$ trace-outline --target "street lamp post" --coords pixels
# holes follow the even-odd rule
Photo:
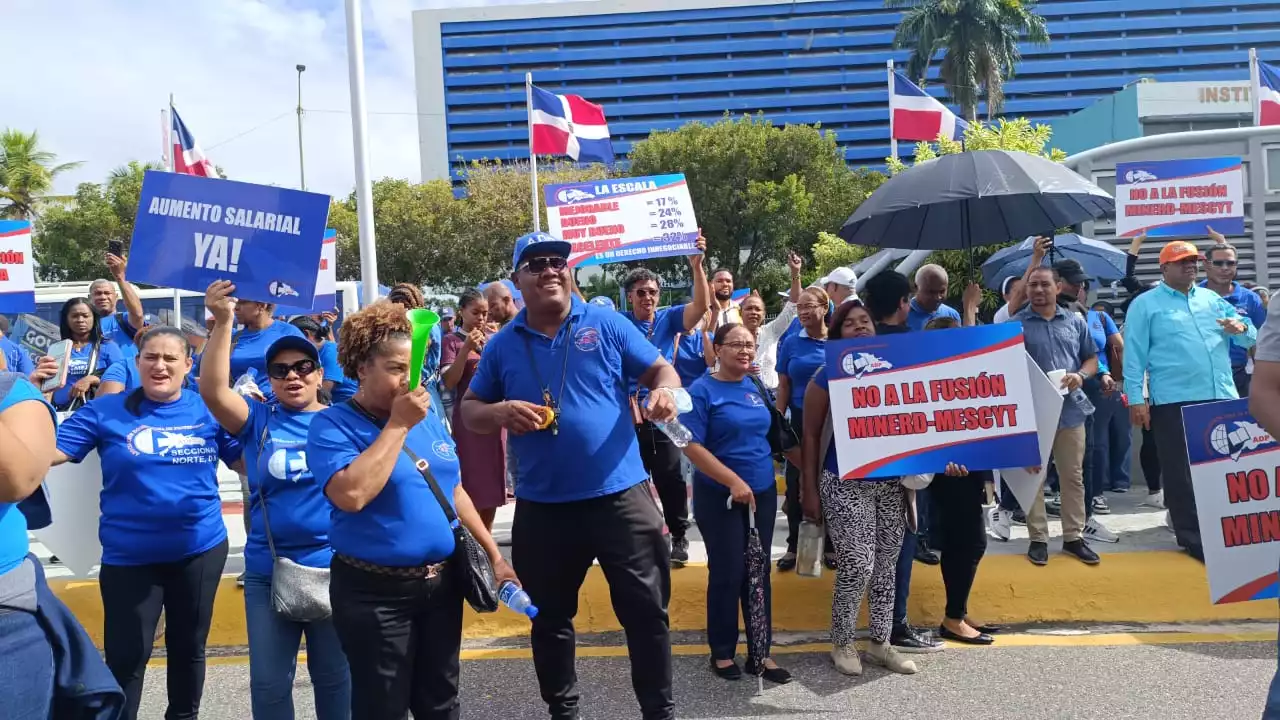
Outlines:
[[[297,81],[298,93],[297,111],[299,158],[300,183],[302,191],[306,189],[305,182],[305,172],[303,154],[303,113],[301,87],[302,73],[306,70],[306,66],[302,64],[297,64],[296,68],[298,75],[298,83]]]

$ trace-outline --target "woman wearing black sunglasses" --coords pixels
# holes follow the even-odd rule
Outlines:
[[[328,541],[330,507],[308,468],[305,446],[312,421],[325,406],[319,397],[323,376],[316,347],[304,337],[285,335],[273,341],[263,356],[275,405],[242,396],[230,388],[231,331],[236,303],[231,297],[236,287],[227,281],[216,281],[207,289],[205,304],[215,320],[202,363],[200,394],[221,426],[240,441],[250,492],[250,528],[245,548],[245,606],[250,655],[251,697],[253,716],[260,719],[293,718],[292,690],[300,641],[306,635],[308,668],[315,695],[316,716],[321,720],[343,720],[350,715],[350,673],[332,619],[296,623],[273,610],[272,577],[275,555],[309,567],[328,568],[333,551]]]

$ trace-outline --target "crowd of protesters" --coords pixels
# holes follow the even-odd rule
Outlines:
[[[1001,629],[970,616],[968,600],[990,535],[1008,542],[1013,523],[1026,523],[1030,563],[1049,563],[1049,514],[1062,517],[1062,552],[1088,565],[1102,562],[1089,543],[1119,540],[1097,517],[1109,513],[1105,492],[1129,491],[1130,424],[1142,427],[1141,458],[1151,506],[1167,506],[1177,542],[1203,560],[1180,411],[1185,404],[1248,395],[1254,366],[1251,348],[1267,315],[1262,293],[1236,282],[1237,252],[1213,232],[1205,255],[1189,242],[1171,242],[1159,252],[1162,281],[1144,287],[1133,277],[1142,237],[1131,245],[1122,326],[1108,302],[1086,306],[1093,280],[1072,260],[1044,264],[1048,242],[1039,242],[1025,275],[1005,280],[994,322],[1021,322],[1028,355],[1066,394],[1045,485],[1025,509],[993,473],[950,463],[937,475],[845,480],[838,472],[825,364],[826,342],[977,326],[982,290],[966,286],[959,311],[946,304],[951,279],[943,267],[924,264],[913,278],[884,270],[863,283],[845,266],[802,288],[800,257],[788,258],[791,287],[777,317],[767,321],[765,298],[753,293],[735,302],[732,271],[705,271],[702,239],[688,260],[692,291],[686,302],[662,307],[662,278],[647,268],[631,270],[622,283],[629,310],[579,294],[568,266],[570,244],[543,232],[516,239],[511,280],[464,292],[433,329],[418,387],[410,388],[410,310],[426,306],[421,290],[407,283],[340,322],[332,315],[279,318],[271,304],[235,299],[234,285],[217,281],[205,293],[209,334],[198,352],[186,330],[150,324],[119,256],[106,258],[116,282],[98,281],[60,310],[60,331],[72,348],[64,373],[52,358],[33,360],[0,336],[0,485],[0,656],[27,669],[20,683],[0,679],[19,717],[46,717],[53,696],[114,717],[136,718],[158,622],[166,618],[168,718],[198,715],[215,597],[229,549],[215,473],[221,461],[241,474],[246,526],[244,589],[254,718],[291,718],[298,651],[303,640],[319,718],[457,718],[463,600],[453,516],[488,558],[497,581],[520,584],[538,606],[530,634],[539,690],[553,718],[580,717],[574,624],[580,588],[593,562],[601,565],[630,654],[633,686],[643,718],[675,718],[668,608],[672,568],[689,563],[690,531],[696,525],[708,555],[706,610],[711,673],[729,681],[749,673],[782,685],[793,678],[770,654],[769,572],[764,575],[765,628],[748,607],[746,549],[751,526],[769,549],[779,510],[788,523],[777,572],[796,570],[798,529],[804,519],[825,526],[825,566],[835,571],[831,616],[831,661],[841,674],[861,675],[863,659],[904,675],[922,669],[909,655],[942,651],[942,640],[989,646]],[[75,685],[67,685],[51,648],[78,645],[96,659],[87,636],[49,589],[28,547],[26,511],[50,465],[80,461],[95,450],[102,461],[101,527],[105,665],[86,662]],[[906,616],[913,563],[940,564],[947,604],[936,631],[915,627]],[[496,513],[515,496],[509,565],[492,534]],[[1280,393],[1272,347],[1255,368],[1265,398]],[[780,452],[769,439],[778,417],[793,428],[800,445]],[[854,627],[866,597],[870,642],[860,656]],[[739,608],[747,622],[748,663],[737,664]],[[690,435],[684,443],[668,433],[678,416]],[[280,599],[290,593],[321,607],[306,610]],[[780,503],[774,463],[786,465]],[[988,492],[1001,498],[985,517]],[[1263,424],[1280,422],[1255,406]]]

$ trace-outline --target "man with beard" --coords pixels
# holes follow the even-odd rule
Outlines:
[[[732,300],[734,289],[734,277],[732,271],[726,268],[718,268],[711,274],[711,287],[714,298],[712,306],[713,316],[713,327],[708,330],[713,333],[716,328],[726,324],[733,323],[741,324],[742,320],[739,308]]]
[[[654,345],[623,316],[575,297],[567,261],[571,244],[540,231],[519,238],[515,247],[513,276],[527,304],[508,325],[490,339],[462,403],[462,422],[478,434],[508,430],[518,459],[512,558],[524,588],[539,606],[530,637],[541,694],[553,718],[580,718],[576,685],[574,617],[578,608],[578,593],[588,571],[597,559],[609,584],[614,610],[626,634],[633,686],[644,720],[667,720],[675,717],[667,604],[670,597],[669,554],[662,537],[662,518],[650,497],[638,439],[631,430],[626,387],[635,380],[650,391],[641,411],[645,423],[673,421],[677,415],[671,389],[679,386],[678,376]],[[694,281],[705,289],[705,276]]]
[[[127,318],[120,318],[116,308],[118,299],[115,284],[105,279],[98,279],[92,282],[89,291],[89,297],[100,320],[101,332],[104,338],[112,340],[119,346],[126,360],[131,360],[137,353],[133,340],[136,329],[144,326],[144,314],[141,300],[133,286],[125,280],[126,259],[108,252],[106,256],[106,263],[122,294],[127,314]]]
[[[692,277],[693,299],[690,303],[670,306],[659,311],[660,278],[645,268],[638,268],[630,272],[623,283],[631,310],[622,314],[666,358],[673,358],[678,337],[694,330],[708,311],[708,288],[702,254],[689,256]],[[682,452],[667,435],[642,416],[640,409],[645,401],[646,390],[631,376],[629,391],[633,419],[643,462],[652,477],[660,499],[671,538],[671,564],[680,568],[688,562],[688,489],[681,470]],[[697,242],[698,253],[705,252],[705,241],[700,236]]]

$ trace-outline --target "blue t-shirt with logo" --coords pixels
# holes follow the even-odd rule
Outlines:
[[[1232,291],[1227,295],[1221,297],[1234,307],[1240,316],[1249,318],[1255,328],[1261,328],[1267,318],[1267,308],[1258,295],[1253,291],[1233,282]],[[1235,368],[1240,368],[1246,366],[1248,361],[1248,350],[1234,343],[1228,343],[1231,365]],[[1207,288],[1207,281],[1202,281],[1199,286]]]
[[[1119,330],[1109,315],[1090,309],[1087,314],[1087,322],[1091,336],[1096,346],[1097,356],[1099,367],[1099,373],[1110,373],[1107,353],[1107,339],[1114,334],[1118,334]]]
[[[292,411],[278,404],[268,405],[248,398],[249,415],[237,438],[242,447],[250,493],[250,529],[244,550],[245,566],[248,571],[270,576],[273,562],[268,543],[262,505],[264,493],[271,529],[271,537],[278,555],[309,567],[328,567],[333,552],[329,545],[330,505],[309,469],[306,449],[311,422],[319,413]]]
[[[687,387],[691,386],[693,382],[707,374],[709,369],[707,365],[704,352],[705,335],[699,327],[683,334],[678,345],[679,350],[675,358],[674,367],[680,378],[682,386]]]
[[[110,315],[100,318],[99,323],[103,338],[108,339],[115,343],[125,359],[131,359],[137,355],[137,349],[134,343],[134,338],[136,331],[129,323],[126,315],[119,312],[115,312]]]
[[[266,352],[275,341],[284,336],[306,337],[303,333],[294,326],[286,322],[277,320],[262,330],[241,329],[233,334],[230,361],[230,379],[233,384],[248,371],[256,372],[257,383],[265,399],[269,402],[275,399],[273,390],[267,377],[266,366]],[[199,376],[199,363],[197,363],[195,374]]]
[[[754,492],[762,492],[775,486],[774,465],[768,438],[772,418],[766,401],[753,381],[745,377],[737,382],[724,381],[708,375],[695,381],[689,388],[693,408],[691,412],[681,415],[681,421],[689,430],[695,442],[701,445],[749,485]],[[729,489],[695,468],[695,482],[727,493]]]
[[[618,493],[647,479],[627,399],[628,382],[641,376],[661,355],[630,320],[615,311],[587,304],[574,296],[569,314],[553,338],[546,336],[527,325],[527,310],[522,310],[511,323],[489,339],[468,390],[486,404],[508,400],[522,400],[543,406],[541,376],[560,407],[557,435],[546,430],[508,437],[515,459],[515,492],[518,499],[550,503],[568,502]]]
[[[658,349],[660,356],[670,361],[673,355],[676,335],[684,332],[684,315],[685,305],[682,304],[656,310],[653,321],[641,321],[630,311],[619,313],[642,334],[645,339]],[[628,392],[634,394],[641,390],[638,385],[638,376],[628,377]],[[641,391],[642,396],[647,395],[647,391]]]
[[[334,552],[388,567],[413,567],[444,561],[454,551],[454,538],[444,512],[408,453],[401,451],[382,491],[359,512],[349,513],[331,506],[329,539]],[[320,412],[312,419],[306,449],[308,464],[322,492],[334,475],[346,468],[377,439],[383,427],[345,402]],[[451,505],[460,474],[454,441],[437,415],[429,414],[406,435],[405,446],[427,462],[434,478]]]
[[[208,551],[227,538],[218,491],[217,468],[218,460],[232,460],[239,455],[239,446],[223,431],[196,392],[185,389],[176,400],[160,404],[138,394],[115,394],[94,400],[64,421],[58,430],[57,449],[77,463],[96,448],[101,462],[103,486],[100,498],[101,516],[99,534],[103,550],[102,563],[114,565],[138,565],[173,562]],[[131,413],[126,405],[131,395],[138,395],[137,414]]]
[[[0,336],[0,352],[5,358],[8,371],[18,373],[24,376],[28,376],[35,370],[33,361],[29,353],[7,337]]]
[[[0,503],[0,576],[17,567],[27,555],[29,550],[27,522],[17,503]],[[37,402],[49,408],[51,422],[57,423],[52,408],[48,406],[39,390],[23,376],[15,379],[7,394],[0,398],[0,413],[22,402]]]
[[[790,391],[789,406],[793,411],[802,409],[804,394],[809,382],[818,368],[825,364],[825,340],[811,337],[803,331],[784,340],[778,349],[776,367],[779,376],[786,375],[790,381]]]
[[[115,382],[122,384],[124,388],[122,392],[128,393],[141,387],[141,378],[136,363],[136,358],[112,364],[102,375],[102,383]],[[198,392],[198,387],[193,376],[189,373],[184,380],[184,388]]]
[[[105,340],[98,345],[97,359],[93,369],[88,368],[94,347],[94,343],[88,343],[77,349],[73,348],[68,365],[67,380],[63,387],[54,392],[52,399],[54,406],[58,408],[65,408],[70,403],[72,387],[80,380],[92,373],[105,370],[113,364],[125,360],[120,348],[115,342]]]
[[[358,381],[346,377],[339,361],[337,343],[333,341],[327,341],[317,350],[325,381],[333,381],[335,385],[331,393],[331,400],[334,405],[343,402],[353,397],[358,388]]]
[[[909,302],[909,312],[906,324],[911,331],[921,331],[930,320],[941,317],[954,319],[960,322],[961,316],[957,311],[944,303],[940,304],[934,312],[927,312],[919,306],[913,297]]]

